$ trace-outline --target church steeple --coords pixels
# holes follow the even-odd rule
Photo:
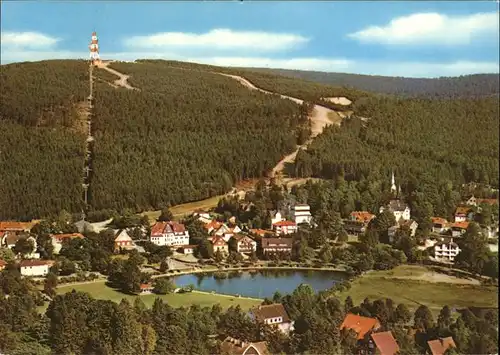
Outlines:
[[[391,185],[391,192],[393,193],[397,193],[397,187],[395,183],[395,178],[394,171],[392,172]]]

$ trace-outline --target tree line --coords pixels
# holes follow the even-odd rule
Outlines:
[[[436,319],[428,307],[421,305],[413,313],[403,304],[396,304],[390,299],[365,300],[356,306],[350,296],[344,300],[338,299],[337,292],[349,289],[349,283],[341,283],[328,290],[316,293],[307,285],[301,285],[289,295],[282,295],[277,291],[272,298],[264,300],[264,304],[276,302],[282,303],[290,317],[295,321],[295,330],[289,335],[282,334],[277,328],[252,321],[246,311],[235,305],[223,310],[219,304],[209,307],[194,306],[174,308],[160,298],[156,299],[151,308],[147,308],[139,296],[132,303],[124,299],[120,303],[92,298],[89,294],[75,291],[54,296],[45,313],[39,314],[36,307],[43,304],[43,295],[29,278],[22,278],[16,269],[9,266],[0,273],[0,329],[2,333],[0,340],[0,351],[10,354],[109,354],[133,352],[143,354],[219,354],[219,339],[229,336],[249,342],[266,341],[271,353],[297,354],[302,353],[335,354],[349,354],[368,349],[365,344],[357,342],[357,337],[353,330],[340,330],[340,326],[347,312],[369,317],[377,317],[381,324],[381,331],[392,331],[400,347],[400,355],[415,355],[423,353],[428,349],[427,341],[441,337],[452,336],[457,346],[456,353],[495,353],[498,337],[495,325],[498,321],[498,313],[492,310],[461,309],[455,321],[450,307],[444,305]]]

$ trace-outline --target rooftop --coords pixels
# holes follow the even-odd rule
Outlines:
[[[381,355],[394,355],[400,350],[398,345],[391,331],[385,331],[387,332],[371,333],[371,337],[373,340]]]
[[[260,305],[252,309],[252,313],[258,321],[263,321],[266,319],[281,317],[283,322],[290,322],[290,319],[283,305],[279,303],[267,305]]]
[[[446,338],[441,338],[433,340],[427,342],[432,354],[433,355],[443,355],[446,351],[447,349],[452,348],[456,348],[456,345],[452,337],[448,337]]]
[[[358,339],[363,339],[368,332],[374,328],[379,327],[380,325],[379,321],[375,318],[364,317],[350,313],[346,315],[346,316],[339,329],[345,328],[354,330],[358,335]]]

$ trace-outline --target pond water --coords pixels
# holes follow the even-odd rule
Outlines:
[[[248,297],[263,298],[267,297],[271,298],[276,291],[285,294],[291,293],[302,283],[309,284],[316,292],[331,288],[335,283],[340,282],[346,278],[345,274],[338,272],[309,270],[311,271],[295,270],[255,270],[257,271],[232,272],[228,272],[229,275],[227,279],[220,279],[214,278],[213,274],[191,274],[174,277],[173,281],[177,287],[182,287],[191,284],[195,285],[195,289],[203,291],[213,291],[217,293],[232,295],[239,295]]]

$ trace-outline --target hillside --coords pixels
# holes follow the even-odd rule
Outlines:
[[[462,183],[473,181],[498,186],[499,182],[499,118],[498,99],[491,98],[478,100],[439,100],[372,98],[358,101],[355,105],[357,115],[344,123],[341,128],[332,127],[316,138],[306,151],[299,151],[293,171],[298,177],[312,176],[337,179],[341,177],[349,181],[363,182],[363,186],[377,186],[384,185],[388,191],[391,171],[395,171],[397,183],[401,185],[403,196],[414,203],[416,210],[430,218],[433,214],[448,216],[454,206],[450,201],[460,199],[456,192]],[[369,194],[361,197],[369,202],[371,198]],[[369,118],[362,121],[359,117]]]
[[[294,102],[247,89],[233,79],[212,73],[182,70],[153,64],[113,63],[111,67],[131,76],[129,83],[141,91],[118,88],[112,82],[118,78],[101,69],[95,70],[96,80],[94,86],[95,106],[92,113],[93,157],[92,182],[90,186],[90,204],[93,209],[148,209],[206,198],[228,191],[237,180],[266,175],[281,158],[295,149],[296,145],[307,139],[310,131],[307,121],[307,110]],[[73,212],[82,211],[82,178],[85,155],[85,100],[88,95],[88,63],[81,61],[43,61],[2,66],[2,103],[0,117],[2,147],[0,155],[0,167],[4,174],[0,190],[0,219],[14,218],[29,219],[56,213],[63,209]]]
[[[248,71],[266,74],[285,76],[291,78],[307,80],[321,84],[350,87],[355,89],[374,93],[387,94],[409,97],[436,98],[475,98],[495,95],[499,95],[499,78],[498,74],[480,74],[455,77],[427,78],[413,78],[337,73],[280,69],[258,68],[247,68]]]
[[[82,130],[84,121],[82,115],[83,105],[88,92],[88,65],[83,61],[44,61],[46,62],[2,65],[0,73],[1,88],[0,93],[0,167],[2,174],[0,186],[0,219],[16,218],[29,219],[39,216],[58,212],[64,208],[78,213],[81,209],[82,191],[81,178],[84,162],[85,136]]]

